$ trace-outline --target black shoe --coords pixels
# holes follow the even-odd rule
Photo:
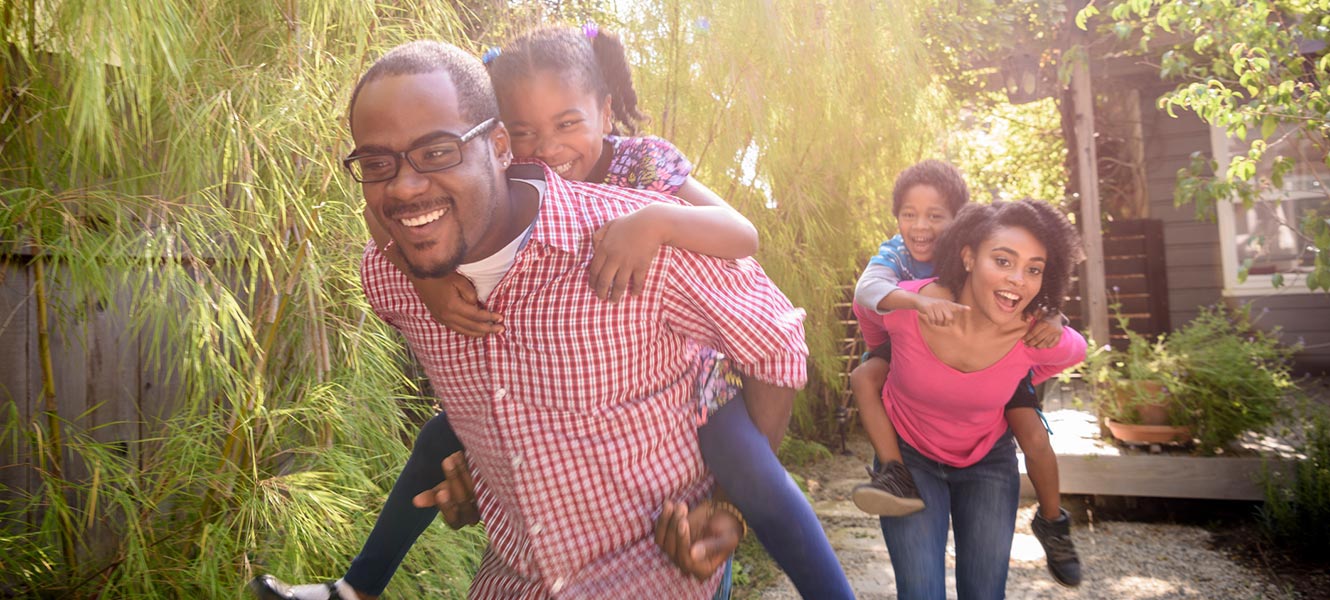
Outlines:
[[[871,482],[858,485],[853,489],[852,498],[856,506],[866,513],[883,516],[903,516],[922,510],[925,506],[920,496],[915,483],[907,467],[901,461],[888,461],[877,469],[867,468]]]
[[[255,577],[249,584],[250,591],[260,600],[355,600],[355,597],[348,599],[340,595],[334,581],[321,584],[297,585],[293,586],[285,583],[270,575],[265,574]]]
[[[1049,521],[1037,512],[1031,523],[1031,527],[1035,536],[1041,544],[1046,554],[1048,570],[1057,582],[1068,587],[1078,587],[1082,581],[1081,564],[1070,535],[1070,520],[1066,509],[1060,509],[1060,518],[1056,521]]]

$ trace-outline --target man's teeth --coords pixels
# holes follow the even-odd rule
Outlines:
[[[400,219],[399,222],[408,227],[418,227],[432,222],[443,216],[448,209],[442,208],[416,217]]]
[[[559,165],[550,167],[558,174],[563,175],[570,170],[572,165],[572,161],[570,161]]]

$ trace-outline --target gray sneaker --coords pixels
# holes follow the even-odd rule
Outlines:
[[[1060,509],[1060,519],[1050,522],[1037,512],[1031,523],[1031,527],[1035,536],[1042,545],[1047,557],[1047,566],[1050,573],[1059,584],[1069,587],[1079,586],[1082,580],[1081,564],[1070,535],[1070,519],[1066,509]]]
[[[870,478],[870,482],[858,485],[853,489],[852,498],[856,506],[865,513],[882,516],[903,516],[922,510],[925,506],[920,496],[915,483],[907,467],[901,461],[890,461],[879,466],[877,470],[866,467]]]

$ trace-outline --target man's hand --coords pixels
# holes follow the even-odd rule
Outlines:
[[[685,504],[666,501],[656,525],[655,541],[678,568],[700,580],[705,580],[717,571],[736,549],[740,540],[740,522],[728,512],[712,509],[709,501],[705,501],[690,511]]]
[[[634,295],[642,294],[647,273],[663,242],[661,233],[653,221],[648,206],[633,213],[608,222],[593,234],[593,257],[589,266],[590,284],[598,298],[615,303],[623,297],[625,291]]]
[[[474,483],[464,453],[459,451],[445,458],[442,465],[446,480],[434,488],[418,494],[413,500],[413,504],[419,508],[434,506],[439,510],[448,526],[454,530],[480,522],[479,510],[475,500]]]
[[[968,306],[942,299],[918,295],[916,301],[917,305],[916,310],[925,318],[926,322],[935,327],[944,327],[952,325],[959,317],[960,313],[970,310]]]
[[[454,332],[471,337],[482,337],[490,333],[498,333],[504,330],[502,316],[484,309],[480,304],[473,284],[465,277],[457,273],[452,273],[438,280],[412,280],[418,293],[424,301],[434,319]]]
[[[1031,348],[1044,349],[1053,347],[1061,340],[1063,327],[1063,317],[1061,313],[1055,312],[1050,314],[1042,312],[1032,324],[1023,339],[1024,343]]]

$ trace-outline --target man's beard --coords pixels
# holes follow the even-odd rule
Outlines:
[[[413,277],[420,279],[432,279],[444,277],[454,272],[468,254],[470,249],[459,222],[458,235],[459,241],[457,251],[447,260],[431,268],[425,268],[413,263],[405,252],[401,253],[404,260]],[[497,185],[495,176],[488,179],[487,191],[491,201],[487,215],[488,229],[501,225],[494,221],[493,214],[496,203],[502,200],[497,197]],[[487,164],[492,165],[492,158],[487,154]],[[454,203],[454,211],[456,207]],[[439,243],[436,239],[435,243]]]
[[[405,252],[400,253],[413,278],[422,279],[435,279],[444,277],[454,272],[461,263],[462,257],[466,255],[467,247],[465,240],[461,240],[459,250],[449,259],[431,268],[424,268],[414,263]]]

